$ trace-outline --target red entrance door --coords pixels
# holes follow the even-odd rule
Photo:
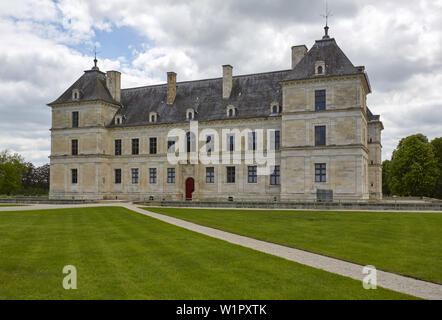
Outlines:
[[[186,179],[186,200],[192,200],[192,193],[193,193],[195,189],[194,188],[194,180],[193,178],[190,178]]]

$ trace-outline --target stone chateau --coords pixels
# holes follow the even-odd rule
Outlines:
[[[302,200],[355,200],[382,199],[381,139],[382,123],[379,116],[372,114],[366,104],[366,96],[372,91],[364,66],[354,66],[338,46],[335,39],[329,37],[326,26],[325,35],[309,49],[304,44],[292,47],[291,68],[286,70],[236,76],[232,74],[232,65],[222,66],[222,77],[204,80],[177,82],[177,73],[167,72],[167,84],[121,89],[121,74],[117,71],[100,72],[95,58],[95,66],[84,74],[56,100],[48,104],[52,109],[50,199],[200,200],[231,201],[279,201]],[[197,139],[189,133],[184,144],[189,154],[202,149],[219,155],[216,145],[223,140],[222,152],[229,154],[235,154],[243,160],[239,163],[215,164],[192,163],[188,160],[172,165],[168,160],[168,153],[174,152],[177,141],[167,136],[171,129],[180,129],[189,132],[190,124],[198,121],[199,130],[210,128],[218,134]],[[267,147],[275,151],[275,162],[269,175],[258,175],[256,163],[243,161],[248,153],[254,153],[262,131],[265,151]],[[251,130],[247,135],[222,137],[221,129]]]

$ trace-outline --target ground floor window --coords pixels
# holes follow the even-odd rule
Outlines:
[[[206,183],[214,183],[214,167],[207,167],[206,170]]]
[[[227,183],[235,183],[235,167],[227,167]]]
[[[315,164],[315,182],[326,182],[326,164],[324,163],[318,163],[320,164]]]
[[[71,172],[72,184],[77,184],[78,182],[78,170],[76,169],[71,169]]]
[[[133,168],[132,170],[131,168],[132,180],[132,184],[138,184],[139,180],[139,172],[138,168]]]
[[[115,169],[115,184],[121,184],[121,169]]]
[[[156,184],[157,182],[157,169],[155,168],[150,168],[149,171],[149,180],[150,184]]]
[[[270,184],[273,185],[280,185],[280,166],[275,166],[273,171],[270,176]]]
[[[175,183],[175,168],[168,168],[167,171],[167,183]]]
[[[257,183],[257,167],[255,166],[248,166],[248,183]]]

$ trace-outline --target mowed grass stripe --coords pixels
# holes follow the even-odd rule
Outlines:
[[[374,265],[379,269],[437,283],[442,283],[442,213],[409,212],[355,212],[264,210],[199,209],[167,208],[144,208],[148,210],[192,222],[202,225],[265,241],[276,243],[364,265]]]
[[[409,299],[413,297],[380,288],[376,290],[364,290],[360,282],[235,245],[180,228],[128,210],[120,207],[96,207],[39,211],[3,212],[0,215],[0,299]],[[62,286],[63,275],[62,270],[65,265],[74,265],[78,272],[78,290],[64,290]]]

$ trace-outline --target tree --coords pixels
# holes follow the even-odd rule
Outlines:
[[[382,163],[382,193],[385,195],[391,195],[390,185],[391,181],[391,161],[389,160],[384,160]]]
[[[5,194],[10,195],[14,194],[21,188],[22,184],[22,178],[23,172],[25,167],[23,159],[19,154],[10,154],[7,150],[3,150],[5,151],[0,152],[0,194]]]
[[[439,174],[439,169],[432,145],[428,141],[427,137],[421,134],[415,134],[402,139],[399,143],[397,148],[393,153],[390,165],[390,177],[389,186],[392,194],[404,196],[431,196],[434,190]]]
[[[431,143],[436,159],[438,163],[439,172],[439,176],[432,194],[433,197],[440,199],[442,199],[442,137],[432,139]]]

